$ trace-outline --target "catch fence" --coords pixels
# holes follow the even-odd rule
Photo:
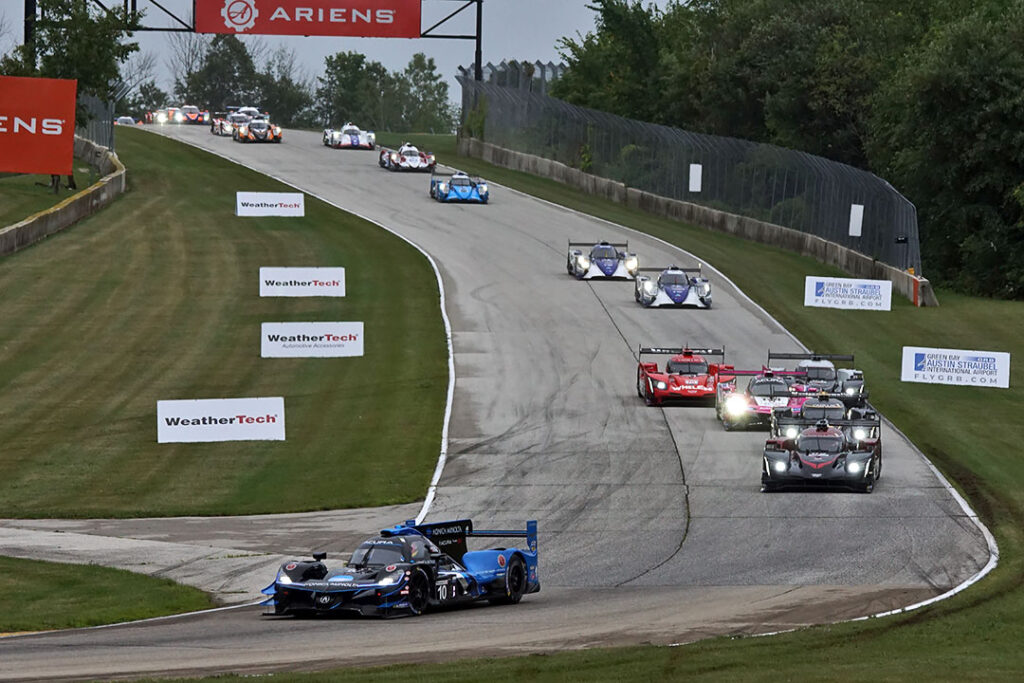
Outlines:
[[[94,96],[83,94],[78,97],[79,106],[83,107],[89,112],[89,119],[85,125],[76,127],[76,135],[114,151],[114,101],[104,101]]]

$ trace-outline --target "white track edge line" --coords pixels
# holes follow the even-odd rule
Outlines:
[[[935,476],[940,484],[953,498],[984,537],[989,551],[989,558],[984,567],[975,574],[946,592],[923,601],[900,608],[831,623],[841,623],[859,621],[906,613],[952,597],[973,585],[990,573],[997,565],[1000,554],[996,539],[968,503],[920,449],[886,417],[886,424],[901,436],[913,449]],[[489,181],[492,185],[578,215],[594,219],[619,229],[634,233],[679,251],[700,263],[704,263],[730,285],[748,302],[761,312],[805,351],[809,351],[808,347],[761,306],[752,299],[729,278],[712,264],[686,250],[663,239],[613,221],[531,195],[522,191]],[[798,628],[755,635],[766,636],[799,630]]]

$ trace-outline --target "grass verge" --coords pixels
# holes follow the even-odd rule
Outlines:
[[[55,194],[48,188],[49,176],[35,175],[0,175],[0,228],[16,223],[38,212],[49,208],[73,195],[77,191],[85,189],[97,180],[99,176],[96,170],[83,161],[74,159],[73,170],[78,190],[67,190],[62,188],[59,194]],[[66,181],[66,177],[62,177],[62,183]]]
[[[378,227],[307,196],[305,218],[235,218],[234,191],[292,191],[276,181],[189,146],[133,129],[118,129],[118,152],[129,171],[129,190],[118,202],[65,232],[0,261],[0,435],[0,517],[69,517],[242,514],[393,504],[421,499],[436,462],[448,379],[446,343],[435,276],[426,259],[416,249]],[[285,396],[287,441],[157,445],[155,408],[159,399]],[[366,339],[364,358],[312,359],[261,359],[259,350],[261,321],[365,321]],[[346,298],[259,298],[259,266],[346,266]],[[390,272],[402,286],[402,296],[382,296],[377,283]]]
[[[216,606],[207,595],[196,589],[177,584],[168,579],[158,579],[127,571],[88,565],[73,565],[0,557],[0,632],[35,631],[92,626],[207,609]]]

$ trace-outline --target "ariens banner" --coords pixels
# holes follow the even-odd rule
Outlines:
[[[292,323],[262,323],[261,356],[265,358],[309,357],[347,357],[364,355],[364,347],[363,322],[296,322]]]
[[[157,401],[157,443],[208,442],[264,440],[285,440],[284,397],[181,400]]]
[[[805,280],[805,306],[844,309],[891,310],[892,282],[888,280],[879,280],[808,276]]]
[[[236,216],[295,216],[300,217],[304,216],[304,193],[236,192]]]
[[[415,38],[421,36],[421,0],[195,0],[195,26],[198,33],[328,36]]]
[[[261,297],[345,297],[345,269],[341,267],[261,267],[259,272]]]
[[[0,76],[0,172],[59,175],[72,174],[77,86],[77,80]]]
[[[985,387],[1009,388],[1010,362],[1010,354],[1003,352],[981,351],[905,346],[903,350],[901,380],[907,382],[933,383]]]

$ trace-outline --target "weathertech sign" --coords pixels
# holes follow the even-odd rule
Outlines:
[[[372,37],[419,38],[421,31],[421,15],[420,0],[195,0],[195,24],[197,33],[206,33]]]
[[[908,382],[935,383],[984,387],[1009,388],[1010,354],[1005,352],[980,351],[924,347],[911,347],[903,346],[901,381]]]
[[[77,85],[76,80],[0,76],[0,172],[68,175],[72,173]]]
[[[236,216],[286,216],[299,217],[304,216],[304,194],[298,193],[239,192],[236,195]]]
[[[347,357],[364,355],[363,322],[297,322],[293,323],[262,323],[261,356],[265,358],[310,357]]]
[[[284,401],[282,397],[157,401],[157,443],[241,441],[256,440],[285,440]]]
[[[340,267],[260,267],[260,297],[345,297],[345,269]]]

